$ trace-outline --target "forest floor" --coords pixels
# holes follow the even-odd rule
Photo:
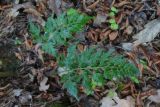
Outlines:
[[[7,0],[0,0],[0,107],[160,107],[160,34],[160,0],[27,0],[21,0],[15,2]],[[48,54],[42,51],[39,44],[35,43],[29,31],[29,22],[37,23],[42,28],[45,24],[47,18],[53,15],[56,18],[71,8],[77,9],[80,13],[93,17],[86,25],[83,30],[77,33],[73,33],[74,37],[81,41],[77,44],[77,48],[82,51],[87,47],[94,45],[105,48],[107,50],[112,49],[132,63],[138,68],[139,72],[137,83],[127,79],[119,81],[114,80],[108,80],[103,87],[96,87],[93,94],[88,96],[82,92],[79,95],[81,99],[77,100],[66,91],[60,81],[60,75],[55,75],[57,63],[54,59],[54,56]],[[66,50],[63,46],[61,50]]]

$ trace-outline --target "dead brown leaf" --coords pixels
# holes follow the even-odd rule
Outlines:
[[[109,30],[102,32],[100,35],[100,40],[104,41],[104,40],[108,38],[108,37],[111,32],[111,30]]]
[[[118,31],[113,31],[115,32],[111,32],[109,35],[109,39],[112,41],[116,39],[118,35]]]

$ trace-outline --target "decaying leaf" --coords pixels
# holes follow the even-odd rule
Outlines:
[[[97,26],[99,26],[104,22],[106,21],[107,17],[106,15],[98,14],[97,15],[95,19],[93,24]]]
[[[40,81],[40,85],[39,89],[40,91],[44,91],[48,90],[48,89],[50,85],[48,84],[47,86],[46,84],[48,80],[47,76],[46,78],[45,76],[41,82]]]
[[[134,43],[135,46],[143,43],[150,42],[157,36],[160,31],[160,20],[158,19],[156,19],[152,21],[145,25],[145,26],[146,27],[132,38],[137,39]]]
[[[108,95],[109,96],[104,97],[100,102],[101,102],[101,106],[99,107],[135,107],[135,100],[130,96],[129,96],[125,99],[120,99],[117,95],[117,93],[113,93],[113,96],[112,97]]]
[[[160,90],[157,90],[157,94],[156,95],[152,95],[148,97],[149,100],[156,103],[160,103]]]

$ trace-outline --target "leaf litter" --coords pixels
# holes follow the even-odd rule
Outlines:
[[[31,105],[46,106],[45,102],[49,103],[58,100],[63,102],[63,99],[70,99],[68,101],[72,106],[79,107],[82,105],[93,105],[87,99],[84,104],[83,96],[80,97],[82,101],[78,102],[70,96],[62,89],[62,85],[59,80],[59,76],[55,76],[54,70],[59,69],[60,73],[59,75],[62,75],[67,71],[63,68],[57,68],[57,63],[53,56],[48,55],[41,50],[39,48],[38,44],[34,44],[27,29],[27,24],[29,21],[33,21],[44,27],[46,18],[52,15],[56,17],[65,11],[72,7],[84,13],[94,17],[92,21],[88,24],[83,32],[77,33],[78,37],[76,38],[82,38],[81,34],[83,35],[83,39],[81,39],[81,44],[78,44],[79,51],[83,52],[87,46],[98,44],[107,50],[110,46],[119,53],[123,54],[125,56],[137,66],[141,72],[139,80],[139,85],[128,81],[130,80],[125,80],[121,83],[116,83],[116,91],[114,97],[107,96],[106,92],[111,88],[106,85],[102,88],[97,87],[93,95],[93,99],[100,104],[100,107],[146,107],[146,101],[149,100],[155,105],[159,102],[158,78],[160,74],[159,72],[160,68],[160,49],[158,46],[160,28],[159,23],[159,9],[158,0],[148,1],[110,0],[79,0],[71,2],[64,0],[48,0],[47,2],[44,0],[39,1],[33,0],[32,2],[28,1],[28,2],[21,1],[17,4],[9,2],[0,5],[0,40],[14,39],[16,37],[20,38],[23,41],[21,45],[16,46],[16,56],[22,62],[19,69],[20,71],[18,78],[4,78],[0,79],[0,85],[3,90],[0,90],[0,96],[2,96],[0,105],[7,106],[5,107],[18,106],[8,102],[11,100],[15,103],[18,101],[13,97],[13,93],[20,98],[18,100],[20,105],[30,104]],[[118,30],[111,30],[108,23],[109,17],[109,13],[113,5],[119,11],[114,17],[119,26]],[[65,53],[65,48],[60,47],[60,52]],[[11,82],[10,86],[6,88],[2,87],[9,83],[7,81]],[[157,90],[157,94],[153,93],[152,89]],[[83,91],[84,88],[78,87]],[[105,93],[103,97],[101,93]],[[39,101],[43,102],[40,105]],[[6,97],[7,94],[10,97]],[[8,101],[7,105],[5,101]]]

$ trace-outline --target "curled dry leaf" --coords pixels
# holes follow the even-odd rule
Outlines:
[[[46,84],[48,80],[47,76],[46,78],[45,76],[41,82],[40,81],[40,85],[39,89],[40,91],[44,91],[48,90],[48,89],[50,85],[48,84],[47,86]]]
[[[150,42],[157,36],[160,31],[160,20],[158,19],[156,19],[152,21],[145,25],[145,26],[146,27],[132,38],[137,39],[134,43],[135,47],[136,46],[143,43]]]

